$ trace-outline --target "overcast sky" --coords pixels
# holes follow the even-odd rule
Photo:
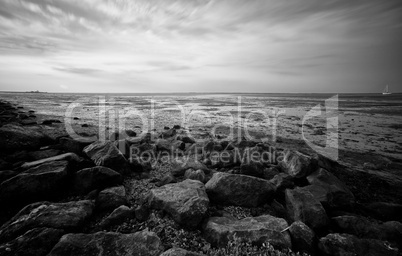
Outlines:
[[[388,82],[392,91],[402,91],[402,0],[104,0],[0,0],[0,90],[24,91],[35,90],[54,92],[311,92],[381,92]]]

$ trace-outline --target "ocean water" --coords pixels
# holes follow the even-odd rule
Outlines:
[[[173,94],[79,94],[45,93],[9,93],[1,92],[0,98],[36,111],[39,114],[51,117],[57,117],[66,122],[74,117],[79,117],[76,123],[88,123],[94,126],[106,126],[112,129],[133,129],[139,132],[156,129],[161,131],[166,126],[171,127],[178,124],[193,132],[218,134],[229,127],[238,127],[265,135],[307,140],[317,145],[324,146],[329,143],[328,138],[330,132],[337,137],[336,146],[342,149],[365,152],[375,152],[387,156],[402,158],[402,94],[383,95],[379,94],[222,94],[191,93]]]

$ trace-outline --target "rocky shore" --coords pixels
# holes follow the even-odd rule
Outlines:
[[[132,130],[109,132],[106,141],[100,141],[88,130],[78,131],[85,139],[73,139],[67,133],[61,119],[38,120],[35,112],[4,102],[0,103],[0,255],[298,255],[401,255],[402,245],[402,176],[396,171],[401,169],[401,163],[391,163],[360,167],[359,163],[371,155],[357,155],[350,152],[340,152],[342,161],[336,162],[313,152],[301,142],[282,139],[274,143],[239,139],[232,141],[223,136],[218,138],[207,137],[203,140],[193,138],[181,126],[168,127],[161,133],[152,132],[141,135]],[[388,168],[388,172],[378,170]]]

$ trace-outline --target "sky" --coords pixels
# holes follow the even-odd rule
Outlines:
[[[263,93],[292,92],[320,93],[331,92],[381,92],[388,83],[392,92],[402,92],[402,0],[396,0],[70,0],[0,0],[0,91],[92,92],[96,93],[187,92],[259,92]]]

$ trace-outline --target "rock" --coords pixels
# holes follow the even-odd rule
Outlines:
[[[52,125],[54,123],[61,123],[61,121],[60,120],[52,119],[47,119],[49,120],[45,120],[41,123],[44,125]]]
[[[87,146],[95,142],[96,141],[96,137],[95,136],[93,137],[87,137],[84,139],[74,139],[66,137],[63,137],[59,139],[59,143],[62,149],[67,152],[72,152],[78,155],[84,155],[83,153],[83,149]]]
[[[183,140],[183,143],[187,143],[194,144],[195,142],[194,138],[187,136],[183,136],[181,139],[182,142]]]
[[[394,244],[398,244],[398,242],[402,241],[402,223],[394,221],[385,222],[381,224],[363,217],[359,216],[349,216],[345,215],[332,218],[333,223],[336,230],[342,233],[346,233],[358,236],[359,237],[371,239],[385,240]]]
[[[94,206],[92,202],[88,200],[83,200],[81,201],[76,201],[65,203],[39,202],[29,205],[25,207],[11,219],[0,228],[0,241],[9,241],[33,228],[47,227],[48,228],[63,229],[67,231],[74,231],[79,230],[92,214]]]
[[[135,217],[134,210],[124,205],[122,205],[117,208],[98,225],[102,229],[106,229],[114,225],[117,225],[122,223],[128,219]]]
[[[129,161],[129,163],[131,170],[137,173],[145,172],[146,173],[150,173],[152,169],[152,165],[150,161],[147,159],[134,158],[130,158]]]
[[[207,182],[205,186],[209,197],[212,201],[219,204],[243,206],[246,207],[256,207],[272,200],[275,192],[275,188],[270,182],[266,180],[244,175],[230,174],[220,172],[213,174],[212,178]]]
[[[105,189],[100,192],[96,201],[96,205],[99,210],[102,211],[112,210],[122,205],[128,204],[127,203],[125,188],[122,186],[117,186],[119,187],[114,187]]]
[[[402,221],[402,206],[401,204],[397,204],[384,202],[373,202],[375,203],[371,203],[365,207],[375,216],[375,217],[384,221],[396,220],[397,221]]]
[[[185,250],[186,249],[178,248],[172,248],[159,255],[162,256],[206,256],[203,254],[197,253]]]
[[[35,228],[31,230],[11,241],[7,243],[0,245],[0,255],[7,256],[46,256],[57,243],[64,233],[62,229],[44,228]]]
[[[150,208],[145,204],[141,204],[143,205],[139,205],[135,210],[135,216],[137,220],[141,222],[145,221],[149,218],[151,211],[150,213]]]
[[[354,195],[352,193],[341,181],[332,174],[324,169],[320,167],[319,169],[307,177],[307,179],[312,186],[317,186],[323,189],[312,189],[311,191],[314,196],[325,206],[336,209],[343,208],[353,208],[355,201]],[[314,193],[317,191],[319,193]]]
[[[204,184],[198,181],[192,180],[184,180],[183,182],[172,184],[167,184],[162,187],[151,190],[148,201],[151,208],[163,210],[170,214],[175,221],[179,224],[189,228],[196,228],[207,212],[209,204],[209,200],[205,190]]]
[[[7,124],[0,127],[0,141],[2,142],[1,151],[8,153],[19,150],[34,150],[38,149],[42,146],[53,143],[52,139],[45,135],[39,127],[26,127],[14,124]]]
[[[49,163],[57,161],[63,161],[61,160],[80,162],[81,160],[82,159],[75,154],[73,153],[66,153],[64,154],[63,154],[47,158],[38,160],[33,162],[27,162],[22,165],[21,168],[26,170],[43,164],[45,163]]]
[[[181,126],[179,125],[175,125],[174,124],[173,129],[178,129],[176,130],[181,129]]]
[[[202,170],[206,173],[208,173],[211,171],[204,164],[192,158],[182,158],[180,159],[174,159],[172,162],[172,168],[171,173],[175,176],[183,176],[185,173],[185,171],[191,168],[195,170]]]
[[[276,175],[280,174],[280,172],[277,167],[273,166],[275,167],[264,168],[262,178],[267,180],[271,180],[271,179],[275,178]]]
[[[53,162],[48,162],[25,171],[5,181],[0,184],[0,201],[19,204],[29,203],[40,200],[52,199],[64,193],[64,190],[66,186],[66,181],[68,177],[68,161],[55,161]]]
[[[289,228],[289,232],[292,240],[293,250],[296,251],[303,253],[303,252],[312,255],[316,254],[315,253],[314,244],[315,246],[315,234],[307,225],[300,221],[295,221],[297,222],[293,222]]]
[[[0,171],[0,184],[4,181],[9,179],[19,174],[17,171],[7,170],[3,170],[5,171]]]
[[[248,217],[240,220],[224,217],[213,217],[209,218],[204,228],[203,232],[206,240],[210,242],[214,246],[225,247],[229,241],[234,240],[234,236],[244,242],[251,242],[254,244],[260,245],[263,243],[269,243],[275,247],[283,249],[292,247],[291,238],[287,230],[284,230],[288,228],[288,223],[283,219],[274,217],[270,215],[264,215],[257,217]]]
[[[184,176],[185,179],[197,180],[204,183],[205,179],[205,173],[201,170],[187,169]]]
[[[71,190],[73,194],[78,195],[82,195],[87,193],[95,189],[102,189],[122,184],[123,179],[121,175],[115,171],[106,167],[98,166],[96,167],[83,169],[75,173],[73,177],[72,182]]]
[[[165,139],[170,138],[176,135],[177,131],[176,133],[176,129],[172,128],[173,129],[170,129],[166,131],[163,132],[160,136],[160,138]]]
[[[48,255],[49,256],[62,256],[66,255],[83,256],[91,255],[104,256],[112,255],[117,256],[133,255],[154,256],[160,255],[163,251],[162,243],[158,236],[155,233],[147,231],[138,232],[129,234],[124,234],[112,232],[100,232],[92,234],[68,234],[64,235]]]
[[[262,163],[258,162],[249,162],[247,163],[242,163],[240,167],[240,171],[239,174],[241,174],[255,177],[262,178],[264,177],[264,170],[265,168]]]
[[[317,166],[317,159],[314,158],[297,151],[287,149],[282,153],[284,153],[283,157],[283,161],[280,162],[280,165],[285,172],[293,177],[298,178],[302,178],[307,176],[316,170]]]
[[[85,147],[83,151],[86,155],[94,161],[95,165],[99,166],[103,166],[111,168],[121,174],[125,174],[129,173],[129,168],[128,163],[126,159],[122,153],[114,146],[112,142],[108,141],[100,142],[102,141],[97,141]]]
[[[318,246],[320,253],[324,255],[337,256],[353,256],[357,255],[362,256],[369,256],[388,255],[386,256],[398,255],[398,249],[391,247],[385,242],[377,240],[371,239],[360,239],[352,235],[344,234],[333,233],[321,238],[319,241]]]
[[[269,181],[275,186],[277,192],[278,191],[282,191],[286,189],[290,189],[294,188],[295,185],[293,181],[294,179],[293,177],[287,174],[283,173],[280,173],[276,175]]]
[[[329,222],[328,218],[326,214],[325,210],[319,201],[308,191],[302,188],[298,187],[292,190],[288,189],[285,191],[286,207],[288,212],[289,218],[293,221],[302,221],[308,226],[315,231],[322,231],[328,226]]]
[[[164,139],[158,139],[155,144],[158,151],[162,151],[173,152],[174,148],[173,144],[172,146],[172,141]]]
[[[86,124],[83,124],[80,126],[84,128],[89,127],[89,125],[85,123]]]
[[[155,185],[158,187],[164,186],[164,185],[168,184],[175,183],[177,182],[175,178],[170,174],[165,175],[160,181],[157,181]]]
[[[56,156],[61,154],[61,151],[57,149],[46,149],[48,150],[33,151],[29,152],[28,155],[28,157],[32,160],[30,161],[35,161],[52,157]]]
[[[124,131],[118,131],[114,132],[109,136],[109,140],[113,141],[120,140],[124,139],[128,137],[135,137],[137,133],[131,130],[126,130]]]

